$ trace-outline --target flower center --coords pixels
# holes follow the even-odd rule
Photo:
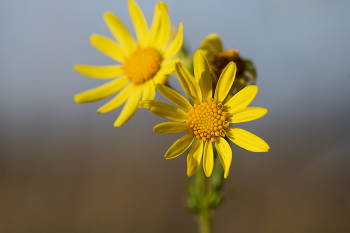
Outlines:
[[[223,111],[223,107],[221,103],[215,103],[210,97],[209,101],[198,104],[194,104],[194,109],[188,112],[189,120],[186,122],[190,127],[188,131],[189,134],[193,134],[199,139],[205,141],[209,141],[213,142],[220,136],[225,136],[226,129],[229,125],[226,119],[227,117],[227,112]]]
[[[154,77],[154,76],[158,71],[160,67],[161,61],[162,60],[161,55],[156,49],[152,48],[143,48],[138,46],[137,50],[130,55],[125,61],[124,66],[124,71],[127,77],[135,84],[140,84]]]

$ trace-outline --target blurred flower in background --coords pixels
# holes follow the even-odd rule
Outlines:
[[[155,96],[155,84],[159,83],[164,84],[168,81],[168,75],[174,72],[174,64],[179,59],[173,57],[181,47],[183,39],[183,31],[181,22],[177,34],[170,44],[168,44],[171,26],[167,11],[167,7],[163,2],[158,2],[155,7],[154,15],[152,24],[149,29],[147,23],[141,10],[135,1],[131,0],[127,3],[131,19],[134,26],[138,42],[133,37],[118,17],[109,11],[104,14],[104,21],[115,38],[116,41],[101,35],[93,34],[90,38],[90,43],[99,51],[121,64],[116,65],[98,66],[77,64],[74,69],[79,73],[88,77],[98,79],[111,79],[113,80],[101,86],[83,92],[75,95],[74,100],[78,103],[83,103],[95,101],[108,97],[119,92],[115,97],[97,110],[98,113],[105,113],[120,107],[125,101],[125,105],[119,116],[113,126],[118,127],[125,123],[133,116],[137,109],[139,100],[152,100]]]
[[[223,46],[220,37],[215,33],[210,33],[205,39],[201,41],[201,48],[205,54],[208,60],[211,70],[213,81],[213,85],[216,84],[221,73],[224,69],[230,62],[234,62],[237,66],[237,70],[236,77],[228,96],[227,99],[232,97],[233,94],[236,93],[248,85],[255,84],[256,82],[256,70],[254,65],[252,61],[248,59],[244,59],[241,57],[238,49],[231,49],[223,50]]]

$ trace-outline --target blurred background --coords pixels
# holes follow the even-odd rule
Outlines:
[[[128,123],[116,129],[112,126],[122,108],[100,115],[94,112],[108,100],[87,104],[76,104],[72,97],[77,93],[101,85],[105,81],[86,78],[73,71],[73,65],[79,63],[102,65],[114,63],[89,45],[89,35],[96,33],[112,37],[102,19],[103,12],[110,10],[119,16],[133,33],[133,29],[127,10],[127,1],[102,0],[98,1],[71,0],[53,1],[36,0],[28,1],[0,1],[0,232],[170,232],[198,232],[194,216],[185,210],[186,193],[183,184],[186,174],[186,154],[167,162],[163,156],[179,135],[160,135],[152,131],[153,126],[165,120],[140,109]],[[251,106],[268,107],[268,114],[254,121],[238,125],[262,138],[272,147],[268,153],[252,153],[232,144],[234,156],[226,184],[227,194],[225,207],[215,210],[213,226],[215,232],[225,233],[238,232],[243,233],[350,232],[350,65],[350,1],[312,0],[220,1],[168,0],[171,24],[183,23],[185,42],[193,53],[201,40],[211,32],[217,32],[221,37],[225,48],[239,48],[242,57],[252,59],[257,67],[259,91]],[[138,1],[149,23],[152,19],[155,1]],[[233,198],[228,195],[230,182],[237,185]],[[178,85],[176,78],[172,78],[171,83]],[[164,100],[158,93],[157,99]]]

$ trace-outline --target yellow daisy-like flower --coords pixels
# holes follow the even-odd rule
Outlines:
[[[125,123],[133,116],[137,109],[140,100],[152,100],[155,96],[155,85],[158,83],[165,84],[168,79],[168,75],[174,72],[176,59],[171,59],[181,47],[183,40],[183,28],[181,22],[179,28],[178,33],[171,43],[168,45],[171,26],[167,11],[167,6],[161,2],[156,3],[152,26],[149,28],[142,12],[135,1],[131,0],[128,3],[128,8],[138,41],[136,41],[118,17],[109,11],[104,14],[104,20],[116,41],[101,35],[95,34],[91,35],[90,42],[97,50],[121,64],[102,66],[85,65],[81,64],[75,65],[74,68],[77,72],[88,77],[98,79],[113,79],[102,86],[85,91],[74,96],[74,100],[78,103],[83,103],[95,101],[108,97],[119,92],[115,97],[97,110],[98,113],[105,113],[117,108],[126,102],[124,107],[114,124],[116,128]]]
[[[209,65],[207,60],[204,54],[201,50],[197,50],[194,56],[194,73],[195,77],[194,79],[181,62],[176,62],[175,69],[182,86],[189,97],[196,103],[192,106],[188,100],[180,94],[167,86],[159,84],[157,86],[158,91],[178,107],[156,100],[146,100],[139,103],[140,108],[149,108],[150,112],[158,116],[174,121],[159,124],[152,129],[159,133],[178,133],[186,131],[188,134],[177,140],[169,149],[165,155],[165,159],[171,159],[177,157],[185,151],[194,143],[188,154],[187,161],[187,175],[191,176],[196,173],[203,154],[203,165],[204,171],[207,177],[211,175],[214,163],[213,142],[215,143],[219,158],[225,171],[224,176],[226,178],[229,172],[232,158],[232,152],[230,146],[224,137],[226,136],[233,142],[239,146],[254,152],[266,152],[269,148],[268,144],[260,138],[249,132],[242,129],[230,126],[230,123],[239,123],[254,120],[262,116],[267,113],[267,109],[258,107],[247,107],[254,98],[258,90],[257,86],[253,85],[248,86],[243,89],[226,102],[224,101],[234,81],[236,70],[236,66],[234,62],[229,63],[222,72],[213,95],[212,90],[212,83]]]

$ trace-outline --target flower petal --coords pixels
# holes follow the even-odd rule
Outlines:
[[[165,3],[161,4],[161,25],[160,23],[159,33],[157,41],[157,47],[161,52],[167,44],[169,39],[171,29],[171,25],[170,20],[168,14],[166,5],[164,4]]]
[[[212,143],[213,142],[207,141],[206,140],[204,149],[203,166],[204,172],[207,177],[210,177],[212,173],[214,165],[214,157]]]
[[[212,81],[211,74],[208,62],[202,50],[197,50],[195,53],[193,63],[194,61],[193,67],[194,65],[194,72],[195,78],[201,90],[202,94],[202,99],[204,100],[208,97],[212,97]]]
[[[189,103],[187,99],[173,89],[161,84],[157,84],[156,87],[159,92],[170,101],[179,107],[187,111],[191,111],[193,108],[191,104]]]
[[[156,47],[157,41],[159,35],[159,31],[161,22],[162,9],[161,5],[165,3],[159,2],[156,3],[154,10],[153,18],[149,33],[148,39],[147,42],[147,46],[154,47]]]
[[[123,63],[125,54],[124,50],[113,40],[107,37],[100,35],[96,34],[92,34],[90,37],[90,42],[93,47],[105,55],[117,61],[118,62]]]
[[[180,81],[182,86],[187,94],[193,101],[197,103],[201,102],[202,98],[202,96],[201,91],[199,86],[195,80],[186,68],[181,62],[176,62],[175,66],[175,70]]]
[[[143,13],[136,2],[137,1],[131,0],[129,0],[128,3],[128,8],[131,19],[134,26],[135,31],[138,41],[141,45],[145,45],[146,42],[148,38],[148,25]]]
[[[264,140],[257,136],[245,130],[238,128],[232,127],[228,127],[226,131],[226,136],[233,142],[237,145],[247,150],[254,152],[266,152],[268,151],[270,147],[268,145]]]
[[[216,88],[215,92],[214,99],[221,102],[225,99],[227,95],[230,90],[235,78],[236,72],[236,65],[234,62],[230,62],[225,68],[222,72],[219,78]]]
[[[187,157],[187,174],[189,177],[195,174],[200,164],[203,152],[203,141],[199,140],[197,140],[193,145]]]
[[[183,42],[183,27],[182,23],[180,23],[178,33],[174,39],[168,47],[164,50],[163,57],[166,60],[173,57],[178,51],[181,47]]]
[[[256,85],[251,85],[244,88],[233,96],[225,105],[225,106],[229,107],[229,110],[234,111],[245,108],[246,107],[250,104],[257,94],[258,88]]]
[[[157,83],[163,84],[167,83],[169,76],[168,78],[168,74],[167,76],[164,71],[165,71],[165,68],[161,67],[160,68],[156,74],[154,75],[153,80],[155,84],[159,84]]]
[[[211,48],[201,46],[200,48],[201,48],[204,54],[207,58],[208,59],[214,59],[216,54],[213,52],[212,52]]]
[[[201,47],[206,47],[211,49],[215,54],[223,51],[223,47],[219,35],[215,33],[210,33],[201,43]]]
[[[124,124],[125,123],[134,115],[138,108],[138,104],[141,98],[142,92],[143,89],[141,85],[136,85],[131,95],[129,95],[128,99],[125,104],[119,116],[115,122],[114,125],[114,127],[118,127]]]
[[[114,78],[124,73],[123,69],[121,65],[117,65],[97,66],[80,64],[78,64],[74,66],[74,70],[79,73],[88,77],[94,78],[97,79],[109,79]]]
[[[189,135],[186,135],[177,140],[168,150],[165,155],[166,160],[167,159],[171,159],[176,157],[180,155],[189,148],[193,141],[195,137],[195,136],[191,134],[187,134]]]
[[[179,58],[175,58],[173,59],[169,59],[165,61],[164,60],[161,64],[161,68],[163,73],[169,75],[167,74],[171,74],[175,72],[175,63],[180,61],[180,59]]]
[[[166,84],[169,78],[169,76],[161,73],[160,74],[155,76],[154,78],[154,82],[160,84]]]
[[[97,113],[105,113],[111,111],[120,106],[124,103],[131,93],[131,91],[134,87],[134,85],[132,84],[128,84],[130,85],[125,86],[123,90],[117,94],[117,95],[104,105],[97,110]]]
[[[127,29],[118,17],[111,12],[109,11],[108,11],[104,13],[103,17],[106,24],[112,34],[116,39],[122,46],[122,47],[127,53],[126,55],[132,52],[136,49],[136,42]]]
[[[118,78],[98,87],[85,91],[75,95],[74,98],[75,102],[79,103],[83,103],[95,101],[105,98],[112,95],[116,93],[126,85],[129,81],[126,77],[121,77],[123,78]]]
[[[143,91],[142,100],[153,100],[155,97],[155,85],[153,81],[154,80],[150,80],[146,82],[143,85]]]
[[[232,114],[229,118],[229,123],[237,123],[251,121],[259,118],[266,114],[268,110],[266,108],[254,107],[246,107],[248,108],[241,109],[237,111],[230,113]]]
[[[178,122],[182,122],[187,121],[188,117],[184,111],[172,105],[156,100],[144,100],[139,102],[139,107],[142,108],[149,108],[150,112],[161,117],[174,121]]]
[[[219,136],[219,140],[215,141],[215,145],[218,153],[218,156],[224,169],[224,178],[227,178],[232,159],[232,151],[230,146],[227,141],[224,138],[220,137]]]
[[[178,133],[186,131],[189,128],[188,125],[189,124],[177,122],[163,122],[165,123],[161,123],[155,126],[154,125],[153,131],[159,133],[165,134],[169,134]]]

